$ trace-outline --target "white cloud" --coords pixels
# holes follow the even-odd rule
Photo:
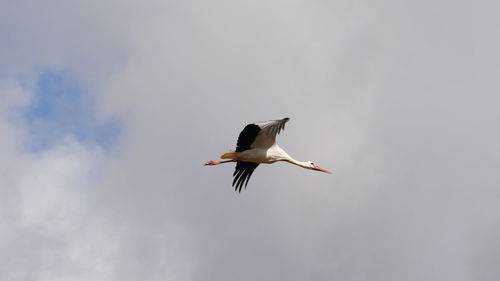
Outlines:
[[[496,109],[496,51],[494,7],[442,1],[436,3],[344,2],[295,1],[258,3],[249,1],[185,2],[181,3],[153,1],[139,5],[109,1],[99,5],[49,2],[34,13],[16,3],[9,11],[21,9],[24,21],[6,12],[2,18],[22,34],[16,39],[9,30],[9,49],[2,49],[0,56],[7,62],[0,70],[11,78],[41,66],[68,69],[79,76],[100,103],[102,116],[121,115],[126,126],[118,147],[105,153],[71,140],[37,155],[18,150],[26,132],[11,117],[31,96],[13,83],[2,86],[2,93],[9,93],[8,103],[0,105],[2,146],[1,208],[1,241],[4,277],[15,280],[332,280],[451,280],[494,279],[497,274],[498,248],[492,233],[498,233],[498,177],[496,171],[500,136],[495,123],[500,117]],[[258,167],[244,193],[236,195],[230,186],[233,167],[204,167],[200,164],[233,147],[240,129],[248,122],[281,117],[293,118],[278,141],[296,158],[314,161],[328,169],[337,168],[337,175],[328,176],[281,164]]]
[[[96,186],[89,176],[98,165],[95,161],[101,157],[69,140],[66,146],[57,148],[51,151],[46,151],[39,155],[19,154],[10,163],[9,177],[2,180],[2,192],[5,196],[2,200],[3,210],[1,218],[3,222],[1,243],[2,251],[2,280],[110,280],[113,276],[113,262],[116,258],[119,242],[111,237],[121,231],[117,225],[110,227],[106,218],[92,216],[92,204],[89,200]]]

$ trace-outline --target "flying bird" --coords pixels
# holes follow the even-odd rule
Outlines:
[[[223,161],[217,161],[211,160],[205,163],[205,165],[217,165],[225,163],[236,162],[236,167],[232,177],[234,177],[232,185],[236,191],[241,192],[243,186],[247,186],[249,180],[252,174],[259,164],[271,164],[281,160],[307,169],[319,171],[331,174],[331,172],[320,167],[309,161],[302,162],[294,159],[290,156],[281,148],[276,144],[276,135],[280,133],[285,127],[285,123],[289,121],[289,117],[279,120],[273,120],[253,123],[246,125],[239,135],[237,142],[236,151],[227,153],[220,156],[221,159],[230,159]]]

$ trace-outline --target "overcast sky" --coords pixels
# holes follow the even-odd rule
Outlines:
[[[493,1],[343,1],[320,1],[312,0],[268,1],[64,1],[0,1],[0,252],[0,280],[86,281],[187,280],[317,280],[370,281],[407,280],[491,281],[500,279],[500,139],[499,120],[500,33],[499,4]],[[239,131],[248,123],[287,117],[292,118],[277,141],[292,156],[302,161],[310,160],[327,169],[337,169],[333,176],[282,163],[258,166],[246,189],[240,195],[231,188],[233,164],[205,168],[202,164],[234,148]]]

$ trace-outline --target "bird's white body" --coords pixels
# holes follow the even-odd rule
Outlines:
[[[292,158],[280,147],[277,144],[273,144],[270,148],[254,148],[241,152],[238,157],[241,161],[247,161],[262,164],[270,164],[274,163],[278,161],[287,161]]]
[[[322,168],[309,161],[304,162],[296,160],[291,157],[280,147],[276,143],[276,135],[285,128],[285,123],[289,121],[289,117],[283,119],[252,123],[247,125],[240,134],[238,138],[236,152],[225,153],[220,157],[223,159],[231,159],[224,161],[209,161],[204,165],[215,165],[232,162],[237,162],[236,169],[233,175],[234,176],[233,185],[235,189],[241,192],[241,188],[248,183],[249,179],[256,167],[260,164],[271,164],[280,161],[285,161],[304,168],[328,173],[332,173]]]

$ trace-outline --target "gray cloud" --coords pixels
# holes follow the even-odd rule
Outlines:
[[[2,259],[20,261],[1,271],[12,280],[72,279],[99,280],[492,280],[499,274],[495,261],[500,258],[497,240],[499,218],[497,165],[500,135],[495,128],[500,114],[496,111],[498,64],[495,7],[452,2],[333,2],[305,1],[256,3],[248,1],[189,2],[181,3],[150,2],[139,8],[130,3],[115,11],[113,2],[107,2],[104,9],[88,8],[98,19],[99,26],[85,26],[88,17],[65,20],[83,31],[82,41],[100,44],[71,44],[43,60],[28,56],[23,62],[27,71],[37,64],[73,69],[87,83],[100,102],[102,116],[123,116],[124,132],[118,146],[111,151],[102,151],[70,141],[38,157],[15,152],[15,140],[22,139],[22,134],[12,136],[9,131],[22,131],[3,117],[0,132],[10,143],[3,150],[19,163],[16,170],[6,169],[8,161],[0,163],[7,175],[2,192],[14,194],[2,200],[2,219],[13,226],[2,239]],[[278,141],[294,158],[314,161],[328,169],[337,168],[337,175],[328,176],[280,163],[257,168],[246,191],[236,195],[230,185],[233,166],[203,167],[202,163],[234,147],[238,133],[247,122],[286,117],[293,118]],[[62,43],[68,35],[39,39],[47,44]],[[49,178],[46,185],[33,184],[41,173]],[[125,61],[106,59],[115,50]],[[67,58],[72,53],[82,54],[75,62]],[[32,41],[35,29],[22,37]],[[94,64],[85,63],[85,58],[95,58]],[[18,243],[7,243],[17,236]]]

